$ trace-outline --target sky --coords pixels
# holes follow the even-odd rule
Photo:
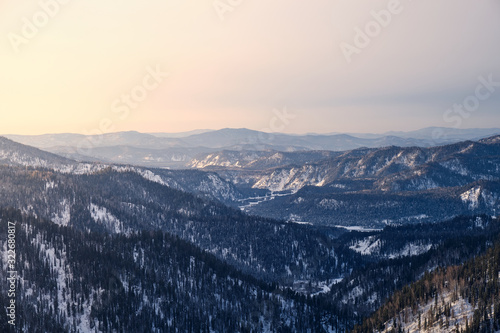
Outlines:
[[[500,18],[500,1],[496,0],[388,0],[200,0],[46,0],[34,1],[0,0],[0,134],[84,133],[91,134],[131,130],[143,132],[178,132],[196,129],[243,128],[288,133],[372,132],[377,133],[393,130],[413,130],[430,126],[465,128],[484,127],[500,127]]]

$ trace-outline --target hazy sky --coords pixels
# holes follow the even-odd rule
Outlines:
[[[500,0],[392,0],[388,1],[370,0],[147,0],[48,0],[34,1],[0,0],[0,133],[39,134],[43,133],[116,131],[127,130],[176,132],[201,128],[241,127],[299,133],[310,132],[381,132],[389,130],[408,130],[431,126],[463,127],[500,127]]]

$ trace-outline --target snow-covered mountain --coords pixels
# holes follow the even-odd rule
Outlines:
[[[382,333],[395,332],[477,332],[498,332],[500,328],[500,303],[498,289],[500,268],[498,258],[500,254],[500,245],[497,241],[496,246],[483,255],[472,259],[461,265],[438,269],[431,273],[427,272],[420,280],[399,290],[375,313],[354,329],[353,333],[367,333],[378,332]]]
[[[186,165],[191,168],[208,170],[227,169],[240,169],[262,171],[267,169],[292,165],[300,165],[330,158],[340,155],[340,152],[324,151],[310,151],[288,152],[282,152],[273,150],[259,151],[247,151],[224,151],[203,155],[198,158],[193,159]]]
[[[225,151],[208,155],[204,159],[194,161],[192,165],[212,172],[170,170],[101,163],[80,163],[15,143],[7,139],[3,139],[2,153],[8,164],[47,168],[69,174],[92,174],[109,168],[119,172],[133,172],[148,180],[173,188],[244,207],[247,212],[267,217],[332,225],[381,225],[389,223],[402,223],[420,221],[435,221],[466,212],[496,214],[499,209],[500,192],[497,185],[500,178],[500,140],[496,136],[475,142],[469,141],[444,146],[427,148],[415,147],[404,147],[366,148],[343,152],[314,151],[294,152],[262,151]],[[406,205],[410,201],[414,202],[403,215],[398,205]],[[441,200],[448,209],[431,205],[434,200]]]
[[[115,234],[126,236],[142,231],[155,231],[168,232],[194,244],[241,269],[251,273],[258,277],[290,283],[295,279],[321,279],[336,278],[348,269],[332,250],[333,244],[327,235],[341,232],[334,230],[323,232],[296,224],[245,215],[240,210],[222,205],[222,199],[233,201],[237,200],[230,184],[221,180],[217,175],[196,170],[177,171],[165,170],[152,170],[123,166],[109,166],[99,170],[82,173],[62,172],[51,169],[39,169],[27,167],[0,165],[0,208],[15,208],[24,213],[52,221],[57,225],[82,231]],[[218,201],[212,197],[216,194],[222,198]],[[281,244],[294,244],[284,249]],[[321,265],[316,264],[321,257]]]
[[[58,168],[62,166],[72,166],[76,164],[75,162],[57,155],[46,152],[36,148],[17,143],[4,137],[0,137],[0,164],[8,165],[27,166],[46,168]]]
[[[172,170],[120,164],[78,162],[0,138],[0,263],[5,269],[8,257],[8,221],[16,222],[19,313],[23,331],[35,331],[41,324],[47,332],[173,331],[253,332],[344,332],[365,317],[367,325],[356,328],[362,332],[387,331],[391,329],[451,331],[453,327],[488,330],[500,325],[500,303],[498,295],[500,247],[484,257],[477,257],[499,239],[500,221],[492,216],[500,206],[500,136],[484,139],[431,148],[411,147],[361,148],[344,152],[312,151],[291,152],[230,150],[203,156],[193,162],[191,170]],[[7,306],[7,283],[0,285],[0,306]],[[242,204],[248,212],[278,219],[254,216],[221,203]],[[393,291],[422,278],[415,289],[411,286],[389,298]],[[5,312],[0,315],[0,331],[8,333]],[[457,265],[474,256],[476,260],[446,270],[437,267]],[[380,309],[378,317],[370,315],[385,303],[392,306]],[[337,225],[356,225],[351,229],[333,227]],[[6,269],[0,271],[0,278],[6,280]]]
[[[5,283],[0,284],[0,305],[5,309],[15,303],[14,317],[7,317],[7,311],[0,312],[0,329],[1,333],[16,332],[51,332],[102,333],[123,332],[243,332],[242,327],[253,332],[293,331],[298,332],[332,332],[337,314],[330,304],[319,305],[296,295],[288,289],[281,289],[243,273],[221,260],[189,243],[167,233],[157,232],[140,232],[126,236],[115,236],[89,231],[83,233],[68,227],[64,227],[10,210],[0,208],[0,277]],[[10,264],[7,235],[9,224],[15,225],[16,245],[17,262],[15,275],[6,269]],[[322,322],[314,323],[319,314]],[[7,283],[11,277],[16,283]],[[15,289],[15,299],[10,296]]]
[[[192,166],[216,170],[221,175],[237,184],[273,191],[296,191],[306,186],[345,188],[352,192],[352,186],[346,186],[344,182],[363,181],[370,186],[363,188],[385,191],[411,191],[464,185],[479,180],[492,180],[500,178],[500,147],[497,136],[476,142],[469,141],[450,145],[430,148],[410,147],[388,147],[376,149],[359,149],[342,153],[311,152],[305,153],[263,153],[244,156],[243,161],[237,158],[243,154],[235,152],[208,155],[204,160],[195,160]],[[289,161],[290,165],[282,166]]]
[[[20,144],[6,138],[0,137],[0,165],[20,166],[34,168],[41,168],[48,169],[65,174],[73,175],[94,174],[108,170],[112,170],[123,173],[128,172],[133,172],[150,181],[176,189],[219,200],[225,202],[233,202],[243,197],[238,189],[231,183],[223,179],[216,173],[203,172],[195,170],[169,170],[137,167],[126,165],[118,165],[96,162],[92,163],[78,162],[32,147]]]
[[[273,168],[261,171],[241,169],[216,170],[222,177],[235,183],[238,187],[259,189],[267,192],[270,199],[265,198],[245,207],[248,212],[265,216],[332,225],[337,224],[383,225],[389,223],[403,223],[421,221],[433,221],[463,213],[480,212],[495,215],[500,209],[500,142],[497,136],[476,142],[469,141],[445,146],[428,148],[408,147],[391,147],[376,149],[359,149],[317,162]],[[273,196],[272,192],[280,192],[287,195]],[[432,204],[440,200],[444,206]]]

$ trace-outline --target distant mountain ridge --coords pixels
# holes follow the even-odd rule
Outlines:
[[[297,135],[278,133],[268,133],[245,129],[227,129],[217,130],[199,130],[182,133],[142,133],[131,131],[89,136],[78,134],[52,134],[31,136],[19,135],[6,135],[8,139],[39,148],[80,161],[99,161],[113,163],[125,163],[153,167],[185,168],[192,159],[202,159],[204,155],[223,150],[244,151],[256,151],[273,150],[284,152],[317,150],[344,151],[365,147],[376,148],[391,146],[412,147],[410,146],[428,147],[468,140],[475,140],[500,133],[500,129],[466,129],[430,128],[412,132],[391,132],[384,134],[317,134]]]

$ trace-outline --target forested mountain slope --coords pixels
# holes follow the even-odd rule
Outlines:
[[[247,186],[275,191],[292,191],[291,195],[277,196],[271,199],[262,199],[259,203],[245,207],[247,212],[273,218],[291,219],[325,225],[352,225],[379,226],[386,224],[444,220],[459,214],[486,214],[495,215],[500,208],[500,141],[498,136],[475,142],[463,142],[445,146],[429,148],[412,148],[390,147],[378,149],[363,149],[347,152],[339,156],[319,162],[298,166],[294,165],[265,171],[259,174],[252,171],[238,172],[234,170],[218,171],[221,175],[241,187]]]
[[[148,180],[156,182],[166,186],[224,202],[234,202],[243,196],[236,187],[231,183],[224,180],[215,173],[196,171],[198,170],[177,170],[151,169],[125,165],[115,165],[103,163],[97,163],[79,162],[46,152],[33,147],[23,145],[0,136],[0,166],[14,166],[37,169],[47,169],[58,173],[74,175],[80,175],[97,173],[107,169],[111,169],[120,172],[134,172]]]
[[[218,172],[226,178],[231,178],[235,183],[273,191],[298,190],[306,186],[330,187],[340,181],[345,187],[345,191],[352,191],[348,183],[365,180],[364,190],[401,191],[410,191],[464,185],[479,180],[490,180],[499,178],[500,144],[497,136],[477,141],[466,141],[444,146],[427,148],[417,147],[403,147],[391,146],[371,149],[363,148],[338,153],[323,154],[304,152],[302,155],[310,154],[311,158],[305,161],[303,156],[297,152],[282,156],[274,154],[260,157],[251,163],[240,163],[240,172],[235,172],[234,164],[238,162],[226,152],[208,155],[205,162],[195,162],[193,167],[206,167],[229,159],[228,165],[230,172],[225,172],[219,168]],[[289,165],[278,164],[272,167],[272,162],[277,159],[290,162]],[[260,173],[255,173],[256,165],[261,165]],[[270,167],[266,168],[266,158]],[[224,167],[225,163],[220,163],[219,167]]]
[[[331,237],[340,232],[332,229],[326,232],[307,226],[245,215],[239,210],[227,207],[219,202],[196,196],[147,179],[132,171],[122,172],[109,168],[97,173],[78,175],[15,167],[0,167],[0,207],[14,207],[30,214],[49,219],[62,226],[69,226],[79,230],[108,233],[127,234],[140,230],[169,232],[191,242],[246,271],[264,278],[283,281],[303,278],[320,279],[335,278],[347,272],[346,259],[334,252]]]
[[[81,232],[28,216],[23,216],[16,210],[0,210],[0,262],[3,268],[0,272],[1,281],[6,281],[7,233],[8,222],[15,223],[17,287],[16,292],[16,327],[9,325],[5,310],[0,313],[0,332],[79,332],[83,333],[98,332],[277,332],[329,332],[334,322],[325,315],[329,309],[294,293],[259,281],[240,272],[187,242],[159,231],[139,232],[128,235],[109,235],[90,232]],[[0,288],[0,303],[3,307],[11,303],[6,289],[7,283],[1,283]]]
[[[481,332],[496,332],[500,330],[500,244],[497,237],[496,245],[485,254],[469,261],[462,265],[438,269],[431,273],[426,273],[422,279],[398,291],[372,316],[361,325],[356,327],[353,332]]]

